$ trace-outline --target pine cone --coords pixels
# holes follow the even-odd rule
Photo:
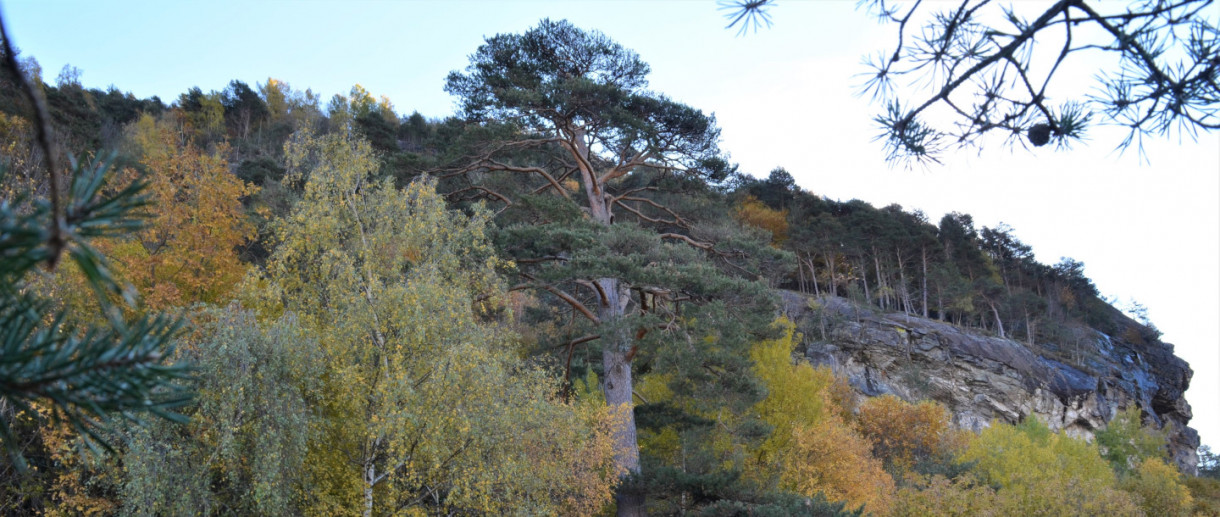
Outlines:
[[[1046,145],[1050,141],[1051,128],[1049,124],[1043,123],[1039,123],[1029,128],[1028,133],[1028,139],[1034,146],[1039,147]]]

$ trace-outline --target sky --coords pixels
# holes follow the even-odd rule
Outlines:
[[[400,113],[442,117],[455,113],[455,100],[442,90],[446,74],[465,67],[485,36],[526,31],[543,18],[568,19],[580,28],[600,30],[651,64],[650,89],[715,115],[722,129],[722,147],[745,172],[764,177],[775,167],[786,167],[803,189],[838,200],[861,199],[880,207],[894,203],[924,212],[933,223],[950,210],[972,214],[978,227],[1008,223],[1042,263],[1053,264],[1068,256],[1080,261],[1101,292],[1125,305],[1133,299],[1147,307],[1150,318],[1196,372],[1187,395],[1203,442],[1220,449],[1220,132],[1202,133],[1195,139],[1176,133],[1144,142],[1144,153],[1115,151],[1124,134],[1115,127],[1093,126],[1086,142],[1069,150],[1009,148],[996,141],[979,148],[946,154],[942,165],[909,170],[887,164],[872,119],[882,108],[857,94],[864,56],[893,49],[896,31],[855,8],[855,1],[781,1],[771,10],[774,26],[744,36],[725,28],[724,13],[713,0],[433,1],[225,1],[199,2],[8,0],[0,4],[10,34],[23,55],[38,59],[46,81],[53,83],[64,65],[77,67],[85,87],[113,86],[141,97],[156,95],[169,102],[188,89],[221,90],[234,78],[254,86],[274,77],[299,90],[311,89],[325,100],[358,84],[376,96],[386,95]],[[1094,72],[1107,63],[1084,60],[1069,64],[1051,95],[1087,92]],[[1019,7],[1035,11],[1041,3],[1029,1]]]

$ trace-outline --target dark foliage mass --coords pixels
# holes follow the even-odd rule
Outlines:
[[[1080,343],[1084,326],[1141,343],[1157,339],[1160,333],[1146,320],[1137,325],[1127,322],[1102,298],[1084,271],[1084,263],[1065,257],[1052,266],[1037,261],[1030,246],[1017,239],[1014,229],[1002,223],[994,227],[977,228],[970,214],[948,213],[935,225],[921,212],[908,212],[895,204],[879,209],[857,200],[843,202],[820,197],[797,188],[786,171],[778,169],[765,179],[743,178],[736,195],[748,195],[787,215],[789,237],[782,245],[798,257],[798,268],[784,278],[780,285],[803,292],[846,296],[881,310],[902,312],[983,329],[1045,348],[1055,356],[1076,360],[1068,345]]]

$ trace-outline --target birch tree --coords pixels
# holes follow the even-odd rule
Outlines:
[[[496,257],[486,235],[488,215],[480,211],[471,216],[448,210],[428,179],[417,180],[401,191],[391,181],[371,181],[377,163],[369,145],[348,132],[318,137],[307,132],[296,135],[285,147],[290,167],[286,181],[304,183],[304,197],[278,228],[279,243],[259,287],[266,311],[292,311],[319,336],[326,362],[320,423],[309,457],[314,514],[357,513],[364,515],[437,511],[488,513],[577,513],[593,511],[608,499],[617,476],[610,463],[608,410],[568,405],[555,400],[556,388],[543,371],[523,366],[513,355],[512,337],[489,318],[502,306],[504,287],[495,269],[507,265]]]

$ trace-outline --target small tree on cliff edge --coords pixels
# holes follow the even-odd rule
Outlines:
[[[461,97],[468,122],[507,122],[512,137],[495,140],[457,167],[438,174],[507,207],[547,204],[547,216],[520,223],[504,223],[501,248],[517,262],[518,289],[534,289],[560,300],[581,323],[584,335],[566,344],[570,362],[572,347],[591,342],[602,346],[603,388],[608,405],[620,407],[628,415],[616,432],[616,463],[632,475],[641,471],[633,404],[632,365],[644,356],[670,354],[680,347],[705,363],[692,371],[748,371],[748,361],[729,367],[728,341],[747,343],[740,328],[766,328],[743,324],[742,318],[771,311],[765,289],[749,262],[762,253],[778,253],[763,242],[750,243],[704,232],[665,203],[675,189],[698,188],[723,179],[730,172],[717,147],[719,133],[713,117],[645,89],[649,67],[636,55],[598,32],[585,32],[564,21],[544,20],[528,33],[491,36],[471,57],[469,68],[449,75],[446,90]],[[637,514],[643,510],[643,495],[632,490],[619,490],[619,515]],[[485,178],[507,174],[520,178],[501,190]],[[719,375],[720,382],[742,382],[740,375]],[[718,355],[723,362],[715,369],[705,365]]]

